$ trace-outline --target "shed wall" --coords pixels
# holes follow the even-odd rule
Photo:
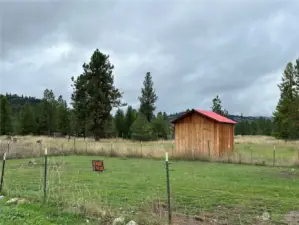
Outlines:
[[[221,155],[227,152],[232,152],[234,149],[234,125],[230,124],[220,124],[220,134],[219,138],[220,146],[219,144],[220,155]]]
[[[176,151],[178,154],[191,153],[194,155],[198,154],[203,155],[203,154],[208,155],[210,150],[211,156],[218,156],[224,153],[233,151],[234,147],[234,125],[231,124],[219,123],[211,119],[196,113],[192,113],[179,120],[175,124],[175,141]]]
[[[209,150],[211,155],[219,155],[219,124],[212,120],[203,116],[196,114],[198,113],[194,113],[187,116],[178,121],[175,125],[175,139],[176,151],[181,154],[188,152],[194,151],[194,154],[208,154]]]

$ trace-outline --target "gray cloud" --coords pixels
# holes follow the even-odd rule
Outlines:
[[[5,1],[0,1],[0,50],[0,91],[21,93],[40,97],[44,88],[51,88],[57,93],[69,97],[71,92],[70,77],[80,74],[83,62],[87,62],[94,49],[98,48],[111,56],[111,60],[115,67],[115,82],[124,93],[125,100],[134,106],[138,106],[138,97],[145,73],[151,70],[159,99],[157,103],[158,109],[169,112],[181,111],[187,108],[198,108],[209,109],[213,97],[218,94],[222,99],[224,107],[232,113],[242,113],[248,115],[270,115],[274,109],[279,95],[277,83],[287,62],[299,56],[299,30],[297,24],[299,20],[299,2],[295,0],[284,1],[274,0],[232,0],[172,1],[166,0],[90,1],[86,0],[78,1]]]

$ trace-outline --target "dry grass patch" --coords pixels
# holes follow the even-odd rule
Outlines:
[[[225,154],[220,157],[211,157],[207,155],[201,155],[194,151],[190,150],[183,153],[176,153],[173,140],[165,140],[146,142],[141,142],[119,139],[103,139],[97,142],[89,138],[85,139],[81,138],[55,138],[43,136],[15,136],[12,140],[8,140],[4,137],[0,137],[0,154],[9,149],[8,158],[17,158],[40,157],[44,153],[44,148],[48,148],[48,153],[53,156],[64,155],[97,155],[113,157],[144,158],[163,158],[168,151],[170,159],[182,160],[180,159],[189,160],[214,161],[226,163],[236,163],[258,165],[268,165],[283,166],[298,165],[299,157],[299,141],[291,141],[287,142],[276,139],[272,137],[262,136],[235,136],[235,151],[229,154]]]

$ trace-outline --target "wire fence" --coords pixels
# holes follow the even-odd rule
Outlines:
[[[58,208],[84,214],[89,216],[110,217],[117,215],[124,215],[137,220],[141,224],[157,224],[162,221],[174,224],[259,224],[273,221],[267,217],[267,212],[271,212],[271,219],[276,219],[288,221],[279,209],[274,209],[279,205],[285,209],[299,210],[295,203],[299,196],[298,190],[299,186],[297,171],[286,169],[248,166],[238,167],[231,165],[217,164],[198,162],[172,161],[172,151],[169,151],[169,164],[167,160],[131,159],[127,157],[107,157],[111,155],[88,155],[89,149],[80,156],[75,156],[70,153],[76,153],[74,149],[79,149],[80,144],[74,142],[75,148],[65,155],[65,149],[58,152],[55,147],[46,148],[37,142],[32,152],[41,154],[34,158],[35,154],[28,158],[9,160],[18,156],[11,144],[6,146],[6,158],[3,154],[3,171],[1,179],[1,191],[8,196],[18,196],[47,203],[56,204]],[[94,171],[92,160],[104,160],[104,172]],[[147,145],[141,143],[139,150],[146,152]],[[113,153],[114,149],[109,141],[106,145],[112,147],[108,150]],[[284,177],[276,183],[278,176]],[[287,176],[290,180],[282,180]],[[288,193],[284,192],[287,185]]]
[[[2,154],[7,150],[9,158],[25,158],[41,156],[43,149],[47,147],[53,156],[80,155],[98,155],[116,157],[147,158],[153,158],[160,159],[164,157],[165,152],[169,152],[169,158],[173,160],[189,160],[210,161],[226,163],[259,165],[262,166],[283,166],[287,167],[292,166],[299,167],[299,143],[274,142],[270,143],[235,143],[235,147],[233,152],[225,153],[220,156],[213,154],[213,149],[208,149],[204,154],[195,149],[190,149],[186,148],[184,152],[177,152],[174,141],[167,141],[163,140],[150,142],[141,142],[119,139],[108,139],[97,142],[91,139],[74,138],[70,139],[62,138],[40,137],[19,137],[14,140],[0,140],[0,153]]]

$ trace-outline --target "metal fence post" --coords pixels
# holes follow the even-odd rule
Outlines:
[[[167,188],[168,204],[168,221],[170,225],[171,223],[172,217],[171,213],[171,209],[170,194],[170,188],[169,173],[168,155],[168,152],[166,152],[165,155],[166,170],[166,174]]]
[[[45,161],[44,170],[44,202],[46,201],[47,193],[47,165],[48,167],[47,162],[48,164],[47,157],[47,148],[45,148],[45,153],[44,157]]]
[[[0,194],[2,192],[4,177],[5,170],[6,156],[6,151],[3,156],[2,169],[0,185]]]
[[[252,150],[252,146],[250,146],[251,154],[251,164],[253,164],[253,156],[252,156],[253,154]]]

